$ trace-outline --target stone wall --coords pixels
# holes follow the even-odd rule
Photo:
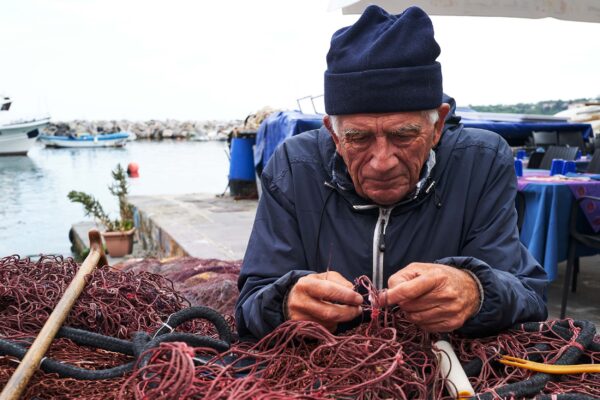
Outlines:
[[[125,120],[95,121],[77,120],[65,122],[54,122],[44,129],[44,134],[63,136],[74,135],[111,133],[125,131],[133,133],[140,139],[183,139],[208,140],[225,140],[230,132],[235,128],[243,125],[243,121],[239,120],[225,121],[181,121],[168,119],[168,120],[133,121]]]

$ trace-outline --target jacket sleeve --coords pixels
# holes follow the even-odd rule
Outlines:
[[[292,285],[301,277],[314,272],[306,269],[306,262],[297,222],[294,205],[289,194],[292,187],[287,165],[280,152],[275,155],[262,175],[262,193],[253,227],[242,266],[238,284],[240,295],[236,305],[236,323],[240,337],[249,336],[261,338],[285,321],[282,306],[284,297]],[[274,178],[269,174],[275,169],[279,174]]]
[[[515,208],[516,182],[512,154],[506,142],[499,138],[499,144],[497,153],[485,183],[485,188],[476,205],[475,213],[459,257],[446,258],[437,262],[469,270],[478,278],[483,288],[484,296],[482,306],[478,313],[467,321],[459,332],[469,335],[487,335],[509,327],[520,322],[545,320],[547,316],[545,289],[548,282],[546,273],[519,240],[519,233],[515,223],[517,218]]]

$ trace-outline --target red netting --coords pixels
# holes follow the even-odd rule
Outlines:
[[[135,273],[118,271],[108,267],[102,267],[95,271],[69,315],[65,324],[110,336],[130,339],[133,333],[139,331],[152,332],[159,328],[169,315],[189,306],[189,302],[173,288],[173,284],[162,276],[146,272]],[[71,258],[43,256],[38,261],[13,256],[0,259],[0,339],[19,339],[30,343],[46,321],[79,267]],[[125,378],[96,381],[88,381],[60,378],[55,374],[48,374],[38,371],[32,379],[25,394],[25,398],[38,397],[42,399],[101,399],[114,398]],[[48,356],[67,363],[91,369],[99,369],[119,365],[132,359],[121,354],[79,346],[67,339],[57,339],[50,348]],[[15,358],[0,355],[0,387],[6,383],[17,365]],[[179,330],[214,335],[212,325],[204,321],[184,324]]]
[[[214,259],[200,259],[189,257],[185,257],[167,261],[161,261],[154,259],[133,260],[121,265],[116,266],[119,270],[131,272],[151,272],[159,274],[174,282],[175,289],[189,301],[193,306],[198,305],[208,306],[224,314],[233,315],[235,303],[239,295],[237,284],[237,279],[240,271],[241,261],[226,261]]]

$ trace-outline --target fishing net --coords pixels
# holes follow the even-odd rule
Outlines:
[[[135,274],[133,266],[123,266],[121,271],[106,267],[98,269],[89,279],[88,285],[67,319],[66,325],[97,333],[62,328],[41,367],[53,373],[38,371],[28,386],[24,398],[51,399],[183,399],[187,398],[218,399],[390,399],[449,399],[445,379],[439,370],[433,343],[440,337],[422,331],[407,321],[400,310],[365,305],[365,321],[353,330],[336,335],[311,322],[286,322],[257,343],[239,341],[228,332],[233,320],[203,307],[188,308],[188,302],[176,289],[179,285],[219,264],[218,260],[181,259],[179,265],[155,261],[139,263]],[[500,364],[497,356],[504,354],[553,364],[600,363],[600,340],[593,325],[584,321],[565,320],[522,324],[496,336],[478,339],[449,335],[450,341],[480,399],[508,398],[577,399],[600,398],[600,374],[550,376]],[[14,370],[20,354],[32,341],[78,268],[74,260],[57,257],[43,257],[35,262],[14,256],[0,259],[0,344],[9,341],[8,345],[0,348],[0,387],[6,382]],[[363,277],[355,283],[367,289],[366,298],[378,298],[369,281]],[[96,378],[74,379],[82,371],[72,371],[75,366],[97,373]],[[165,276],[179,278],[175,287]],[[10,346],[21,344],[20,350]]]
[[[163,261],[152,259],[132,260],[116,267],[121,270],[134,273],[147,272],[159,274],[172,281],[176,290],[190,302],[192,306],[201,305],[209,306],[223,314],[233,315],[235,303],[239,295],[237,283],[241,265],[241,261],[227,261],[215,259],[201,259],[190,257],[185,257]]]
[[[170,315],[187,307],[191,304],[173,288],[173,284],[163,276],[146,272],[135,273],[118,271],[106,266],[96,270],[67,318],[65,325],[90,331],[117,338],[130,339],[135,332],[151,332],[157,330]],[[16,256],[0,258],[0,338],[28,346],[40,330],[80,266],[73,259],[51,256],[41,256],[38,261]],[[31,380],[24,398],[59,399],[106,399],[117,393],[124,380],[120,377],[108,380],[88,381],[60,377],[56,374],[48,374],[38,371]],[[90,369],[100,369],[117,366],[135,359],[129,356],[92,347],[80,346],[68,339],[61,338],[54,341],[47,356],[66,363]],[[6,356],[0,349],[0,387],[6,383],[17,365],[16,358]],[[212,324],[199,320],[181,325],[179,330],[212,336],[216,335]],[[233,317],[227,321],[233,326]]]

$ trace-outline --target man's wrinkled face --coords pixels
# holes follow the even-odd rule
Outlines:
[[[450,108],[446,103],[436,110],[439,117],[438,122],[433,123],[428,115],[422,112],[412,112],[373,114],[358,114],[337,116],[333,125],[330,117],[326,116],[323,121],[332,135],[338,153],[342,156],[358,194],[380,205],[391,205],[401,200],[414,189],[418,182],[421,170],[428,157],[430,149],[437,144],[440,139],[445,116]]]

